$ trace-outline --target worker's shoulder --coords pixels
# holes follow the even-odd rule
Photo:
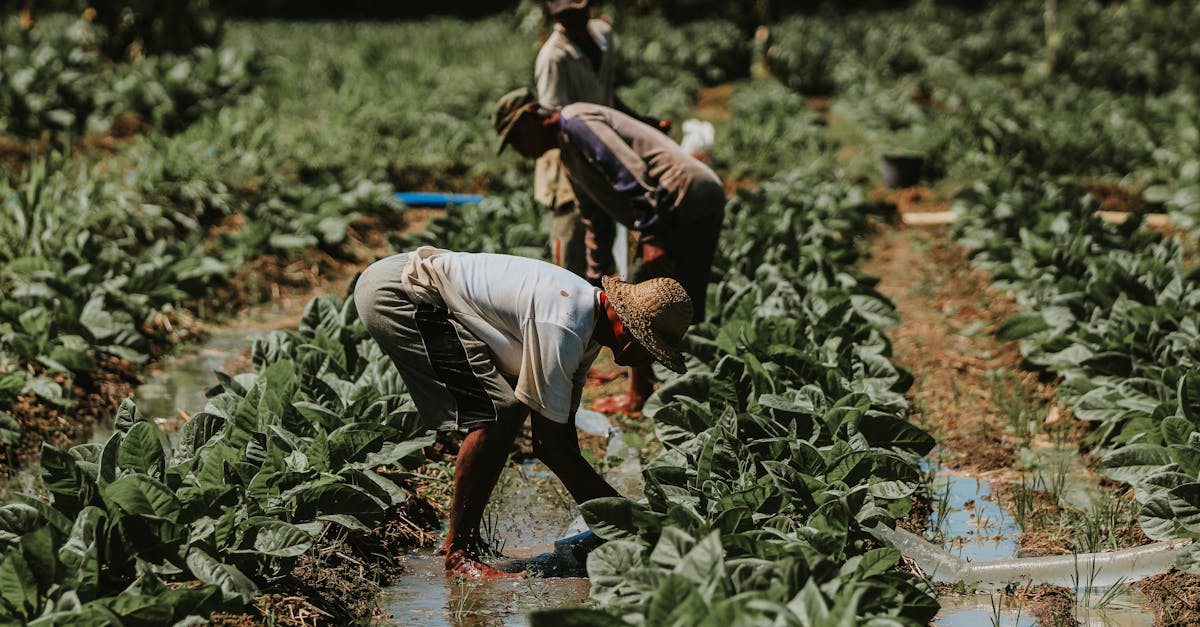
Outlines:
[[[557,62],[575,57],[577,53],[574,48],[574,46],[566,36],[558,31],[554,31],[541,46],[536,58],[536,63]]]
[[[602,105],[586,102],[575,102],[562,107],[560,115],[564,118],[586,117],[605,118],[617,112],[610,108]]]

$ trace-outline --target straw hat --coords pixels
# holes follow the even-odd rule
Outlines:
[[[603,290],[627,330],[660,362],[670,369],[681,374],[688,371],[679,348],[693,316],[693,303],[679,282],[669,278],[655,278],[636,284],[630,284],[613,277],[605,276],[602,280]]]

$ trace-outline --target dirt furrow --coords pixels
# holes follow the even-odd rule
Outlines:
[[[885,227],[873,238],[864,271],[882,277],[878,290],[896,303],[902,323],[889,331],[896,361],[912,371],[916,382],[910,392],[914,422],[932,433],[939,444],[933,455],[934,471],[975,478],[991,485],[992,495],[1021,529],[1015,548],[1020,556],[1063,554],[1139,545],[1148,542],[1136,522],[1136,504],[1124,489],[1111,484],[1101,486],[1086,468],[1091,461],[1083,452],[1087,428],[1056,403],[1054,384],[1023,368],[1018,344],[999,342],[992,336],[997,324],[1021,308],[1011,296],[992,291],[986,274],[971,267],[963,252],[941,227],[927,230]],[[1041,586],[1017,591],[1018,601],[1037,616],[1039,624],[1075,624],[1075,595],[1067,590]],[[970,515],[977,539],[991,534],[987,519]],[[948,506],[935,482],[927,495],[934,510]],[[1069,497],[1086,493],[1091,502],[1071,504]]]

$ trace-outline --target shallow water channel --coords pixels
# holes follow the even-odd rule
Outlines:
[[[504,556],[489,561],[502,570],[527,572],[525,579],[481,582],[446,575],[432,549],[420,549],[402,557],[406,575],[384,591],[379,601],[381,610],[391,617],[382,624],[425,626],[458,625],[526,625],[525,614],[536,609],[588,605],[589,584],[583,564],[556,551],[555,542],[587,529],[561,483],[540,463],[530,462],[505,469],[488,510],[484,529]],[[296,312],[269,310],[253,313],[253,322],[212,330],[206,342],[164,360],[135,393],[134,399],[141,412],[159,422],[168,441],[182,421],[204,408],[206,390],[217,382],[213,371],[229,371],[232,363],[246,358],[255,339],[275,328],[288,328]],[[1017,539],[1022,529],[1007,511],[993,499],[989,482],[940,467],[936,468],[935,510],[927,537],[939,537],[948,553],[973,563],[1017,557]],[[933,624],[949,627],[984,625],[1026,626],[1037,623],[1029,610],[1010,597],[984,591],[940,598],[942,608]],[[1144,599],[1131,585],[1115,589],[1077,588],[1076,617],[1083,625],[1129,627],[1155,624]],[[581,431],[608,436],[608,449],[603,468],[605,476],[624,496],[640,497],[640,470],[637,451],[625,446],[623,434],[600,413],[582,411],[577,421]],[[1040,464],[1069,464],[1069,469],[1052,475],[1066,478],[1058,491],[1064,503],[1088,511],[1097,488],[1075,455],[1043,450],[1035,453]],[[0,487],[0,493],[14,491],[33,493],[40,491],[40,469],[34,464]],[[102,442],[110,436],[111,428],[100,428],[92,440]]]
[[[942,537],[942,547],[952,555],[973,562],[989,562],[1018,556],[1017,541],[1022,529],[1009,513],[992,496],[992,489],[989,481],[936,467],[934,513],[927,536]],[[1031,611],[1019,600],[1004,596],[1001,591],[990,592],[981,590],[974,594],[944,595],[938,598],[942,607],[933,624],[944,627],[972,627],[982,625],[1014,627],[1032,627],[1037,622]],[[1127,627],[1150,626],[1154,624],[1153,614],[1147,609],[1145,599],[1133,586],[1119,585],[1111,588],[1079,588],[1075,590],[1076,599],[1075,618],[1084,626]],[[1082,486],[1085,478],[1077,472],[1070,480]],[[1078,494],[1073,497],[1064,497],[1064,501],[1080,501],[1080,507],[1091,505],[1082,502]]]
[[[403,557],[406,575],[383,592],[379,608],[391,617],[382,624],[421,626],[514,626],[527,624],[525,614],[536,609],[587,606],[590,586],[583,563],[573,558],[559,540],[587,530],[569,496],[554,475],[540,463],[534,461],[506,469],[497,486],[485,516],[484,534],[495,539],[495,546],[504,557],[490,560],[491,565],[508,572],[525,571],[525,579],[476,582],[445,574],[440,557],[434,555],[432,549],[421,549]],[[637,498],[640,473],[636,451],[625,447],[623,434],[599,413],[583,411],[576,419],[581,431],[608,437],[607,463],[601,464],[606,478],[624,495]]]
[[[164,358],[151,372],[144,376],[142,384],[135,390],[132,398],[141,413],[151,418],[161,427],[160,436],[167,447],[172,443],[178,428],[186,418],[202,410],[206,403],[206,390],[217,383],[214,371],[227,371],[231,363],[247,357],[255,339],[277,328],[286,328],[297,312],[282,308],[264,309],[252,311],[244,324],[210,329],[206,340],[200,344],[181,347],[176,354]],[[0,503],[8,493],[42,494],[40,463],[30,463],[10,478],[0,482]],[[105,443],[113,433],[111,424],[98,425],[90,438],[90,442]]]

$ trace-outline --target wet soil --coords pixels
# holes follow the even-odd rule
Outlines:
[[[875,188],[869,194],[875,200],[892,204],[899,214],[914,213],[936,213],[950,210],[949,202],[940,196],[937,191],[926,187],[916,186],[900,189]]]
[[[866,271],[885,277],[878,289],[897,304],[902,324],[890,332],[896,361],[913,372],[916,383],[910,392],[915,422],[931,432],[939,443],[938,461],[951,469],[992,482],[994,495],[1022,524],[1017,546],[1021,556],[1037,556],[1127,548],[1150,543],[1137,524],[1137,507],[1129,488],[1100,480],[1089,468],[1096,463],[1084,444],[1089,428],[1056,402],[1054,384],[1023,368],[1017,342],[998,342],[992,335],[998,323],[1020,310],[1013,297],[991,290],[987,274],[971,267],[962,250],[940,229],[885,229],[875,241]],[[910,198],[914,190],[900,190],[891,197]],[[1077,530],[1091,524],[1086,537]]]
[[[989,538],[989,530],[1007,538],[1010,555],[1047,555],[1139,545],[1148,542],[1133,516],[1120,514],[1138,511],[1125,489],[1104,488],[1085,468],[1092,461],[1081,455],[1087,427],[1056,404],[1053,383],[1023,369],[1018,344],[999,342],[992,336],[997,324],[1020,309],[1013,297],[991,290],[987,274],[971,267],[963,252],[941,227],[923,230],[884,226],[874,239],[863,271],[884,278],[877,289],[896,304],[902,324],[888,332],[893,344],[893,360],[912,371],[916,382],[909,394],[913,409],[912,420],[937,438],[934,458],[955,476],[973,477],[993,488],[979,497],[992,503],[971,502],[952,506],[933,484],[926,493],[933,513],[914,516],[905,523],[922,531],[939,526],[938,505],[947,509],[949,516],[970,516],[960,527],[973,527],[966,538],[954,540],[963,551]],[[1074,591],[1047,586],[1007,592],[1028,617],[1040,625],[1075,625],[1079,599]],[[875,193],[898,206],[901,211],[945,211],[944,203],[928,190],[915,188]],[[1079,546],[1083,521],[1110,520],[1110,526],[1085,534],[1104,545],[1089,549]],[[1071,508],[1062,502],[1069,487],[1082,487],[1081,493],[1101,494],[1099,500]],[[1071,466],[1052,470],[1046,466],[1059,459],[1071,460]],[[1088,518],[1092,507],[1103,507],[1105,515]],[[920,528],[921,518],[929,518],[931,527]],[[1002,550],[987,545],[984,552]],[[1005,525],[1009,532],[994,531]],[[987,560],[1002,556],[972,558]]]
[[[1146,209],[1146,204],[1139,191],[1107,183],[1094,183],[1088,186],[1092,196],[1099,204],[1099,210],[1103,211],[1126,212],[1137,212]]]
[[[697,118],[714,122],[728,122],[732,116],[728,100],[734,90],[734,84],[728,83],[715,86],[701,88],[698,93],[694,113]]]
[[[108,424],[121,401],[133,395],[142,375],[156,363],[154,359],[165,355],[176,344],[197,341],[203,337],[202,326],[186,311],[176,311],[168,315],[160,313],[144,328],[153,358],[146,364],[134,364],[126,360],[102,353],[95,353],[96,371],[78,374],[72,382],[64,373],[49,377],[65,390],[69,390],[70,406],[57,405],[33,394],[19,396],[8,412],[22,427],[21,438],[10,445],[0,445],[0,478],[10,477],[39,458],[42,444],[63,447],[88,440],[99,425]],[[38,377],[46,373],[40,366],[29,365],[29,373]]]
[[[928,430],[941,445],[942,463],[954,470],[981,472],[1009,469],[1019,441],[1006,432],[1005,417],[996,409],[996,372],[1008,371],[1046,405],[1053,400],[1053,387],[1038,380],[1035,374],[1020,371],[1021,358],[1016,343],[1000,343],[991,336],[999,322],[1020,309],[1013,298],[991,291],[986,274],[971,268],[961,249],[940,228],[927,231],[885,227],[872,243],[870,257],[863,266],[864,272],[883,277],[877,289],[896,304],[902,323],[890,331],[894,360],[912,372],[916,382],[910,393],[915,423]]]
[[[300,557],[294,570],[261,595],[252,610],[242,613],[221,613],[211,617],[210,624],[224,626],[269,624],[299,627],[303,626],[365,624],[386,618],[377,603],[380,592],[405,572],[399,557],[416,548],[431,546],[435,540],[434,530],[439,527],[442,513],[419,489],[409,490],[409,499],[400,507],[391,509],[386,523],[369,534],[347,532],[331,525],[327,527],[312,549]]]
[[[1157,625],[1165,627],[1176,627],[1200,625],[1200,576],[1192,575],[1176,571],[1147,578],[1138,583],[1138,587],[1149,600],[1151,606],[1155,612]]]
[[[84,153],[95,154],[115,154],[126,144],[151,131],[153,127],[133,113],[124,113],[113,119],[107,132],[99,133],[91,133],[73,141],[71,148],[73,154],[77,156]],[[46,154],[47,150],[62,149],[66,147],[62,141],[51,137],[50,132],[44,132],[36,138],[23,138],[0,134],[0,163],[6,165],[16,172],[22,171],[29,163],[30,158]]]
[[[98,424],[104,423],[123,399],[132,394],[137,380],[136,367],[127,361],[106,355],[97,355],[98,370],[79,377],[71,384],[63,374],[52,377],[60,386],[73,388],[74,406],[69,409],[55,405],[33,395],[21,395],[8,413],[22,426],[22,436],[12,447],[0,446],[0,476],[7,477],[37,458],[43,444],[60,447],[86,440]]]

